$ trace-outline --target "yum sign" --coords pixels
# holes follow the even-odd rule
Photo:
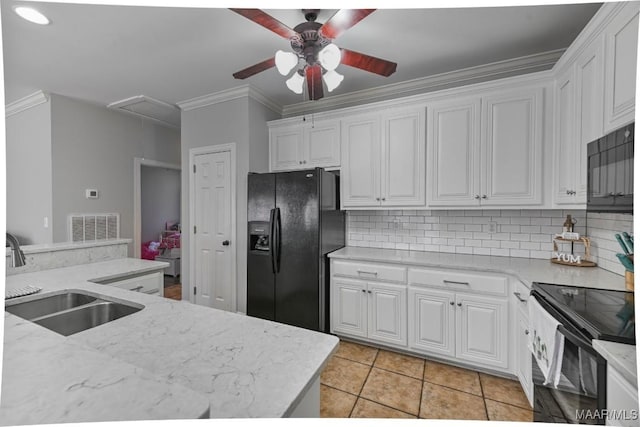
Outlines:
[[[566,253],[554,252],[553,255],[558,261],[562,261],[567,263],[580,264],[581,262],[581,256],[579,255],[570,254]]]

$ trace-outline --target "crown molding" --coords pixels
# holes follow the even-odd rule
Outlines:
[[[8,117],[36,106],[45,103],[49,100],[49,94],[41,90],[33,93],[20,99],[5,105],[5,116]]]
[[[282,106],[273,101],[252,85],[248,84],[218,92],[197,97],[176,103],[182,111],[189,111],[207,106],[242,98],[249,97],[257,101],[278,114],[282,114]]]
[[[360,104],[368,102],[373,102],[382,98],[396,98],[406,94],[424,93],[483,81],[497,79],[518,74],[527,74],[552,68],[565,51],[565,48],[525,56],[462,69],[386,85],[374,88],[362,90],[334,96],[315,101],[308,101],[287,105],[282,108],[282,117],[313,111],[331,109],[349,104]]]
[[[632,2],[622,1],[616,2],[604,3],[582,30],[568,48],[566,54],[561,57],[553,67],[554,72],[557,72],[565,67],[565,65],[575,61],[576,57],[580,55],[592,41],[599,37],[606,27],[623,8],[628,7],[633,7],[638,8],[638,2]]]

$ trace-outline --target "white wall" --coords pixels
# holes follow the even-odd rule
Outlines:
[[[51,243],[53,239],[51,221],[52,213],[51,186],[51,100],[44,103],[7,117],[6,124],[7,208],[7,232],[14,234],[22,244]],[[49,219],[49,228],[44,227],[44,217]]]
[[[151,241],[158,241],[161,231],[165,229],[165,224],[167,221],[180,220],[181,202],[180,191],[181,193],[181,174],[180,170],[169,169],[160,167],[147,166],[141,165],[141,242]]]
[[[246,251],[247,229],[246,218],[247,212],[247,176],[249,172],[265,172],[268,168],[268,130],[265,122],[279,117],[265,107],[248,97],[244,97],[183,112],[181,120],[182,162],[182,222],[183,226],[182,247],[182,282],[183,299],[190,300],[193,291],[189,269],[189,245],[192,227],[189,220],[189,152],[191,148],[236,143],[236,240],[235,244],[237,271],[237,311],[246,312]]]
[[[6,219],[7,232],[15,234],[21,244],[51,243],[53,238],[51,222],[52,216],[51,115],[51,100],[44,103],[7,117],[6,124]],[[49,228],[44,227],[44,217],[49,219]]]
[[[180,136],[178,131],[99,106],[59,95],[52,94],[52,122],[53,230],[53,242],[67,241],[66,221],[69,213],[96,213],[115,212],[120,214],[121,228],[121,238],[133,238],[133,188],[134,158],[138,157],[176,164],[180,163]],[[99,190],[99,199],[87,199],[84,192],[89,188]]]

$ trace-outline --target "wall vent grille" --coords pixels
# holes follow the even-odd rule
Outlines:
[[[116,239],[120,237],[120,218],[118,213],[108,213],[106,214],[72,214],[68,216],[68,233],[69,241],[76,242],[83,242],[103,240]]]

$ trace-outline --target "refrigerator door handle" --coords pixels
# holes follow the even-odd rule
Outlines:
[[[272,273],[276,274],[276,265],[275,261],[276,259],[275,255],[276,247],[274,240],[275,240],[275,209],[271,209],[270,213],[269,228],[269,252],[271,259]]]
[[[280,209],[275,207],[275,226],[276,232],[275,236],[276,240],[276,248],[275,246],[276,254],[276,272],[280,272],[281,249],[281,222]]]

